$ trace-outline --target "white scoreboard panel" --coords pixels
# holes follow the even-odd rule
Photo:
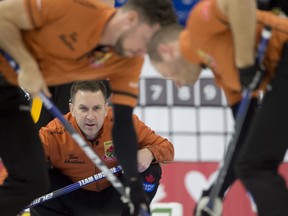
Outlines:
[[[135,112],[146,124],[159,134],[169,139],[174,144],[175,150],[175,161],[189,161],[193,162],[206,161],[220,161],[223,157],[225,151],[234,130],[234,122],[230,108],[228,107],[223,92],[215,84],[213,76],[210,70],[203,70],[200,78],[193,87],[189,87],[185,86],[180,88],[176,88],[171,80],[166,80],[159,76],[146,57],[142,72],[140,83],[140,91],[139,102]]]

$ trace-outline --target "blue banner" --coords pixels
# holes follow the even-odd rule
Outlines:
[[[173,2],[178,18],[180,24],[185,25],[186,21],[190,11],[192,8],[199,0],[173,0]],[[115,7],[120,7],[128,0],[115,0]],[[146,0],[142,0],[144,1]]]

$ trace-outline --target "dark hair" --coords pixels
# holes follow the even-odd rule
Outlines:
[[[87,91],[96,92],[100,91],[102,92],[105,99],[106,101],[107,99],[107,92],[106,88],[109,88],[109,92],[111,92],[110,87],[111,86],[104,84],[109,81],[99,81],[94,80],[90,81],[78,81],[73,83],[70,90],[70,102],[73,103],[75,99],[75,96],[78,91]]]
[[[162,59],[158,51],[158,48],[159,44],[164,43],[168,43],[178,39],[180,32],[184,29],[182,25],[176,24],[177,25],[172,25],[165,27],[162,28],[155,33],[152,37],[149,43],[147,48],[147,52],[152,62],[160,62],[163,60]]]
[[[139,14],[142,21],[146,22],[150,25],[159,24],[163,27],[168,25],[175,24],[178,22],[177,18],[172,2],[172,0],[129,0],[124,4],[123,9],[126,10],[133,9],[137,11]]]

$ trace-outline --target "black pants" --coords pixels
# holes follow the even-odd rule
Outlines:
[[[220,190],[219,195],[220,198],[224,198],[225,193],[230,186],[235,182],[237,178],[234,170],[236,159],[243,145],[245,137],[246,137],[247,133],[249,130],[250,125],[253,119],[254,114],[257,112],[258,108],[258,99],[256,98],[252,98],[244,121],[244,124],[240,133],[239,138],[236,144],[236,146],[234,150],[232,158],[228,167],[228,168],[224,181]],[[231,106],[231,108],[234,119],[236,119],[236,116],[240,103]],[[210,193],[212,189],[213,185],[211,185],[209,189],[204,191],[203,190],[202,196],[209,196]]]
[[[82,189],[80,189],[39,205],[34,207],[30,209],[31,213],[31,216],[74,216],[117,216],[121,215],[122,210],[124,205],[120,199],[119,194],[112,186],[100,192],[89,191]],[[144,188],[148,197],[151,202],[155,195],[157,191],[161,177],[162,173],[161,168],[159,164],[153,164],[144,172],[140,174],[141,177],[144,184]],[[63,175],[60,171],[56,170],[51,170],[50,173],[51,186],[50,191],[53,191],[60,188],[68,185],[72,183],[68,177]],[[147,179],[155,179],[151,182],[147,182]],[[121,181],[123,176],[120,176]]]
[[[267,92],[264,97],[262,107],[256,115],[249,132],[248,136],[240,153],[239,158],[236,164],[236,172],[248,191],[250,191],[256,203],[258,210],[260,216],[288,216],[288,192],[285,181],[278,173],[278,169],[284,158],[288,145],[288,87],[288,50],[286,46],[284,55],[276,70],[275,76],[271,84],[272,86],[272,90]]]
[[[5,180],[4,185],[0,187],[0,211],[2,216],[14,216],[18,213],[35,198],[47,192],[48,188],[48,178],[47,171],[45,164],[43,149],[30,114],[28,103],[23,96],[19,89],[8,85],[0,74],[0,156],[9,174],[8,178]]]

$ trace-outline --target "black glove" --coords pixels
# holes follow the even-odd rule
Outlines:
[[[263,79],[265,72],[265,68],[263,64],[260,64],[256,63],[252,66],[251,66],[244,68],[239,68],[240,78],[240,82],[243,88],[249,88],[247,89],[253,90],[258,89]]]
[[[127,197],[131,200],[127,201],[125,198],[121,197],[122,201],[127,204],[127,205],[122,212],[121,216],[135,216],[144,215],[146,214],[142,214],[143,209],[145,213],[150,215],[149,202],[148,198],[143,189],[143,186],[140,180],[136,180],[134,181],[129,181],[126,188],[125,189],[126,197]]]

